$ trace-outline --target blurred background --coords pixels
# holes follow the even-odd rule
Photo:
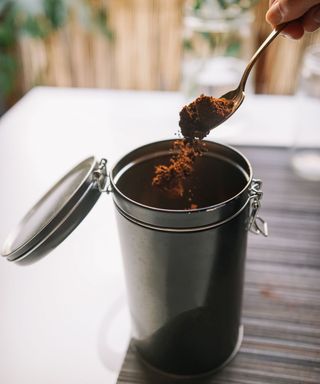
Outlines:
[[[0,0],[0,114],[5,111],[34,86],[43,85],[62,87],[82,87],[114,89],[157,90],[182,90],[188,99],[203,92],[217,97],[239,81],[241,70],[254,51],[270,32],[271,28],[265,21],[265,15],[269,0],[18,0],[12,1]],[[302,57],[308,46],[320,41],[320,32],[315,32],[298,41],[282,38],[276,39],[256,65],[247,91],[262,94],[295,94],[297,87]]]

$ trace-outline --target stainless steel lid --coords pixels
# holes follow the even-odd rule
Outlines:
[[[10,261],[14,261],[24,264],[30,264],[44,256],[59,244],[78,226],[94,205],[101,194],[101,177],[106,178],[105,165],[107,161],[103,160],[99,164],[93,156],[83,161],[72,169],[45,194],[24,217],[16,228],[9,235],[4,244],[2,251],[2,255]]]

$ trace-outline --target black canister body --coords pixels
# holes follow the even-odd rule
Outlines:
[[[199,192],[199,196],[205,200],[205,206],[198,200],[198,209],[189,210],[160,208],[147,205],[131,196],[129,190],[141,188],[141,195],[145,188],[142,181],[134,188],[131,184],[130,176],[138,177],[134,172],[130,175],[130,169],[170,152],[171,141],[150,144],[134,151],[121,160],[113,169],[112,179],[115,205],[123,257],[130,311],[132,320],[132,335],[134,346],[144,360],[159,370],[172,374],[186,376],[198,375],[218,369],[230,360],[239,346],[242,333],[241,328],[241,313],[248,221],[250,213],[250,199],[251,167],[243,156],[229,147],[209,142],[206,156],[218,158],[217,164],[225,171],[239,173],[238,177],[222,172],[218,182],[225,180],[232,190],[232,195],[221,201],[208,206],[203,192]],[[205,177],[207,190],[218,188],[210,180],[215,180],[215,176]],[[217,170],[205,168],[212,163],[204,161],[204,172],[219,172]]]

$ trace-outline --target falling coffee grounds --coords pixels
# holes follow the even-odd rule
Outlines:
[[[185,190],[185,181],[187,177],[191,175],[195,159],[205,151],[205,144],[199,140],[189,141],[184,139],[174,141],[169,165],[157,165],[155,168],[155,174],[151,184],[167,192],[170,197],[175,198],[183,197]],[[195,209],[197,207],[193,204]]]
[[[194,163],[197,157],[201,156],[205,151],[205,144],[202,140],[210,131],[211,127],[215,126],[224,120],[224,119],[231,111],[233,106],[233,102],[222,98],[218,99],[209,96],[201,95],[194,101],[188,105],[184,106],[180,113],[180,118],[179,125],[184,139],[177,140],[173,143],[172,154],[169,165],[162,164],[155,167],[155,174],[152,181],[152,185],[161,189],[167,193],[171,198],[181,198],[188,192],[190,205],[187,209],[196,209],[197,205],[192,200],[192,189],[186,189],[185,184],[186,180],[192,173],[194,169]]]

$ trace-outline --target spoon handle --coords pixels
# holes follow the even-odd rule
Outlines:
[[[278,35],[287,25],[289,23],[285,23],[280,25],[269,34],[269,35],[261,45],[252,57],[244,71],[244,72],[240,81],[239,88],[243,91],[244,91],[247,80],[251,70],[265,48],[267,48],[269,45]]]

